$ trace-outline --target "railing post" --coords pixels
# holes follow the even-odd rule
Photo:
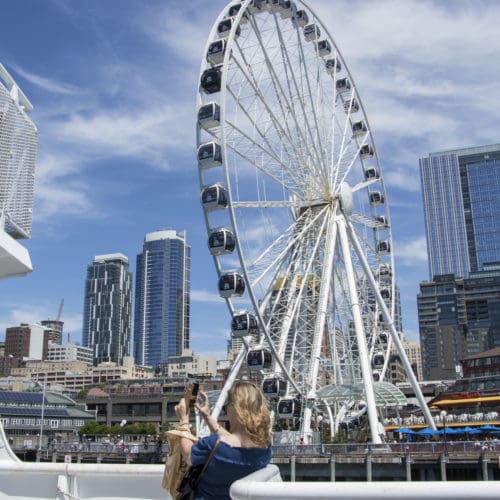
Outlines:
[[[447,457],[444,452],[440,456],[440,463],[441,475],[441,479],[442,481],[446,481],[447,480],[446,465],[447,461]]]
[[[371,450],[368,450],[367,454],[366,455],[366,478],[367,482],[371,482],[372,480],[372,457]]]
[[[488,481],[488,459],[485,454],[484,451],[481,455],[482,474],[482,478],[484,481]]]
[[[412,477],[411,472],[411,458],[410,453],[408,447],[406,450],[405,460],[406,474],[406,479],[407,481],[411,481]]]
[[[292,455],[290,458],[290,474],[291,482],[295,482],[296,478],[296,459],[295,455]]]
[[[334,456],[331,456],[330,461],[330,480],[331,482],[335,482],[336,480],[336,464]]]

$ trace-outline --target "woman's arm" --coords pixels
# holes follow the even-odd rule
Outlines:
[[[185,431],[190,431],[189,420],[189,415],[188,410],[186,407],[185,400],[183,397],[175,407],[175,411],[179,419],[179,424],[176,430]],[[192,440],[187,438],[181,437],[180,440],[180,447],[181,455],[184,461],[190,466],[191,464],[191,449],[193,444]]]
[[[207,394],[202,390],[200,390],[200,396],[201,402],[199,403],[195,402],[194,406],[197,408],[200,414],[203,418],[207,424],[211,432],[217,432],[220,434],[229,433],[226,429],[218,424],[217,420],[210,415],[210,411]]]

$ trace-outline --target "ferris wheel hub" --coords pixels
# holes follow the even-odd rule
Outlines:
[[[342,212],[349,217],[353,212],[353,205],[354,207],[352,189],[348,183],[344,182],[340,186],[340,191],[338,196],[340,203]]]

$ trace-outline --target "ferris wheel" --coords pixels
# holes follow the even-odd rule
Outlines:
[[[337,46],[316,14],[301,0],[246,0],[232,2],[221,11],[210,32],[201,66],[197,110],[197,154],[202,203],[208,234],[208,243],[219,277],[218,292],[227,302],[231,315],[232,335],[243,340],[232,371],[233,379],[243,363],[262,377],[262,390],[274,405],[276,419],[294,420],[301,435],[307,436],[316,421],[318,389],[331,384],[364,384],[364,404],[374,441],[380,441],[373,383],[385,378],[392,341],[399,345],[398,307],[389,206],[373,137],[356,85]],[[346,400],[342,414],[354,402]],[[224,402],[218,401],[216,412]]]

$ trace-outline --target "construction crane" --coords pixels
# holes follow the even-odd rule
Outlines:
[[[61,316],[64,304],[64,296],[61,300],[58,312],[56,319],[56,321],[60,321]]]

